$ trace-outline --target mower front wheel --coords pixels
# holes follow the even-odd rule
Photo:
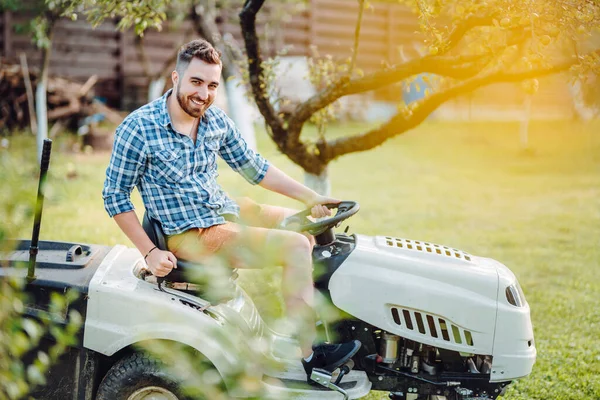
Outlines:
[[[145,354],[135,353],[119,361],[107,372],[98,389],[96,400],[188,400],[182,393],[179,382],[160,361],[154,359]]]

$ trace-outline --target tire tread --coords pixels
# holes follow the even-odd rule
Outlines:
[[[119,360],[107,373],[101,382],[97,393],[96,400],[125,400],[129,396],[125,394],[126,389],[134,387],[138,383],[132,379],[142,373],[149,375],[155,379],[161,381],[170,390],[177,389],[177,381],[164,372],[164,367],[161,362],[146,354],[142,353],[134,353]],[[178,396],[181,397],[179,393],[174,393]]]

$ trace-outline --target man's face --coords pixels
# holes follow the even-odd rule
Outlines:
[[[174,72],[175,94],[181,108],[190,116],[196,118],[201,117],[209,106],[214,102],[216,96],[221,74],[221,66],[217,64],[209,64],[194,57],[182,76]]]

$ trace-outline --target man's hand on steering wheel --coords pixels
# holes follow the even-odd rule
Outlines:
[[[305,202],[307,209],[311,209],[311,213],[312,217],[316,218],[320,218],[332,215],[331,210],[324,205],[327,204],[339,204],[341,201],[337,199],[325,196],[320,195],[315,193],[313,197],[306,201]]]
[[[293,215],[287,217],[279,224],[279,229],[292,230],[298,232],[307,232],[314,236],[319,235],[328,230],[337,226],[343,221],[357,213],[360,207],[358,203],[354,201],[341,201],[329,198],[320,195],[318,201],[327,201],[326,205],[320,204],[316,205],[317,209],[313,211],[315,206],[299,212]],[[325,217],[316,221],[313,221],[307,217],[315,214],[320,215],[324,215]],[[321,207],[328,209],[329,215],[327,215]],[[332,208],[337,210],[335,214],[330,211]],[[317,200],[317,196],[313,199]],[[306,202],[307,205],[311,203]]]

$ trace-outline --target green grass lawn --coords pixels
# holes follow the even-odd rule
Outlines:
[[[359,201],[362,211],[350,220],[351,231],[370,235],[383,234],[447,244],[474,254],[492,257],[509,266],[519,278],[531,307],[538,354],[538,359],[531,376],[512,385],[505,399],[600,399],[600,123],[585,124],[568,121],[532,122],[530,129],[530,151],[520,150],[517,123],[447,123],[429,122],[373,151],[344,157],[331,165],[330,172],[334,196]],[[67,240],[115,245],[129,242],[104,212],[100,191],[109,154],[75,154],[66,151],[67,142],[59,140],[52,158],[50,186],[41,234],[42,239]],[[0,167],[4,165],[0,205],[13,204],[13,217],[0,216],[12,229],[13,234],[23,237],[30,235],[31,219],[26,210],[33,202],[36,185],[32,156],[33,140],[29,137],[12,138],[10,151],[0,150]],[[249,195],[259,201],[298,207],[294,203],[256,187],[252,187],[226,168],[221,168],[221,183],[232,195]],[[265,306],[263,281],[276,288],[277,282],[267,272],[250,272],[242,280],[261,308]],[[259,140],[260,150],[267,158],[294,177],[301,179],[303,171],[290,163],[263,135]],[[359,131],[364,125],[334,126],[335,134]],[[387,394],[373,392],[367,399],[385,399]],[[136,193],[135,204],[142,204]],[[76,177],[68,178],[74,170]]]

